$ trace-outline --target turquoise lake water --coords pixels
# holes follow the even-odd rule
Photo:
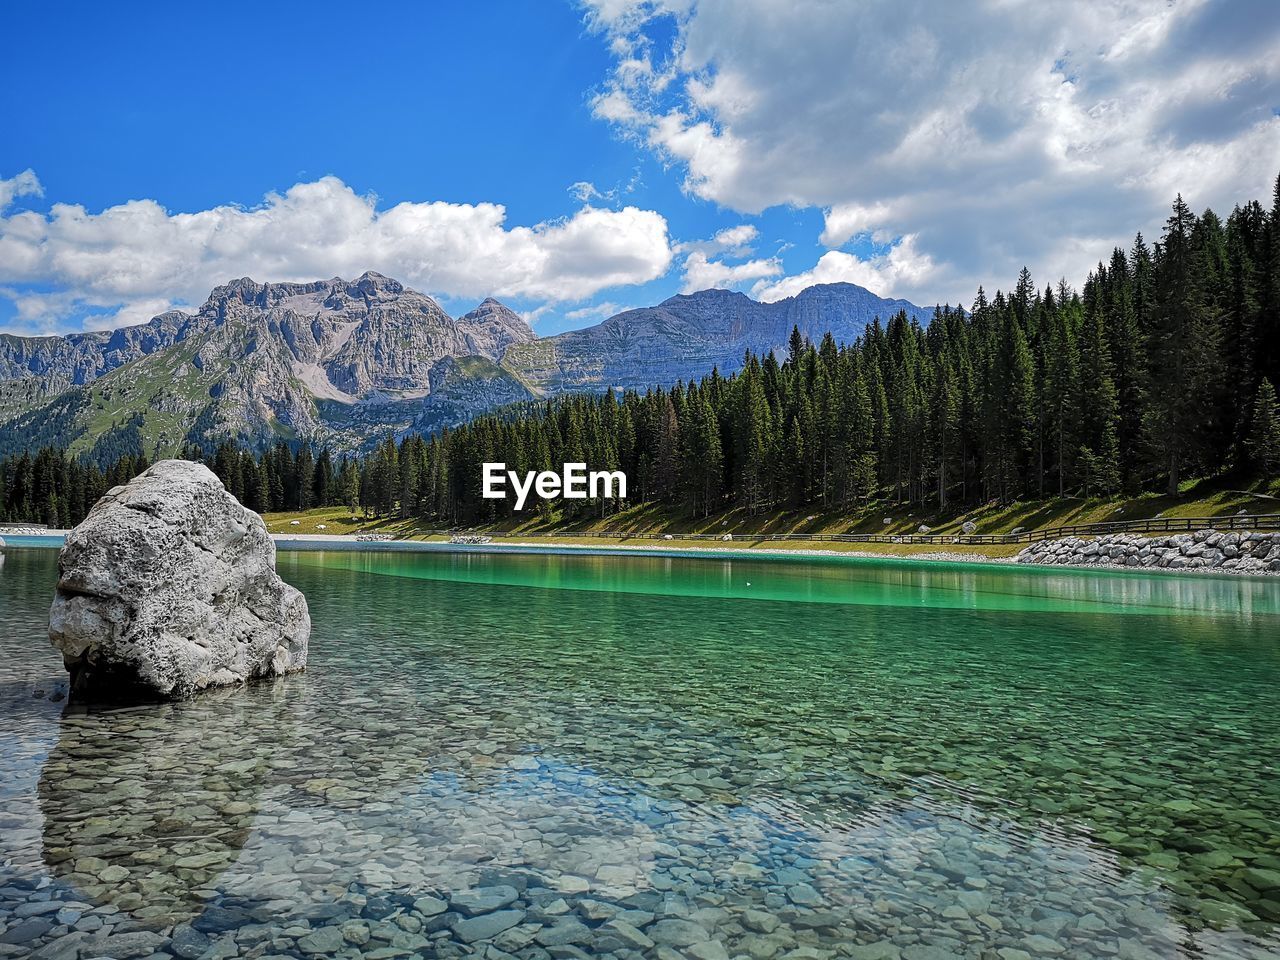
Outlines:
[[[53,550],[14,550],[5,555],[0,578],[0,955],[234,957],[392,956],[785,958],[1280,957],[1280,580],[1036,570],[996,565],[470,552],[280,552],[279,572],[307,595],[315,624],[306,674],[175,704],[100,711],[64,705],[65,675],[44,634],[56,573]]]

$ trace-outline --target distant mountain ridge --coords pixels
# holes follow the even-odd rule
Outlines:
[[[739,369],[744,353],[783,350],[793,326],[815,341],[829,331],[841,342],[858,338],[873,319],[904,311],[924,322],[933,313],[903,300],[886,300],[854,284],[819,285],[776,303],[761,303],[735,291],[711,290],[671,298],[655,306],[625,311],[588,328],[539,339],[522,317],[491,297],[454,320],[430,297],[369,271],[354,280],[260,283],[244,277],[218,286],[195,314],[171,310],[143,324],[111,331],[46,337],[0,336],[0,452],[54,440],[88,454],[144,453],[150,457],[174,453],[186,443],[209,444],[228,437],[255,447],[278,439],[315,441],[341,451],[363,449],[387,435],[453,426],[494,407],[566,392],[616,387],[642,389],[705,375],[714,365],[727,374]]]
[[[840,342],[852,342],[878,317],[885,320],[901,310],[925,323],[933,313],[904,300],[884,299],[851,282],[811,286],[796,296],[770,303],[756,301],[739,292],[716,289],[674,296],[658,305],[621,312],[592,327],[510,347],[504,357],[503,364],[543,392],[554,393],[610,386],[638,389],[700,377],[717,365],[724,374],[738,370],[746,350],[759,354],[784,350],[793,327],[815,343],[828,331]]]

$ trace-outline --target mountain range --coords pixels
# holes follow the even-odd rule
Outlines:
[[[828,331],[845,343],[859,336],[872,320],[904,311],[926,323],[932,312],[903,300],[886,300],[850,283],[815,285],[788,299],[766,304],[724,289],[672,297],[656,306],[624,311],[590,327],[540,339],[523,318],[491,297],[460,318],[451,318],[432,298],[370,271],[352,282],[340,278],[306,283],[259,283],[246,278],[218,286],[195,314],[170,310],[141,325],[110,331],[39,337],[0,335],[0,453],[52,443],[108,460],[125,453],[168,455],[190,442],[206,445],[228,437],[254,447],[277,439],[314,441],[338,451],[361,450],[389,433],[428,432],[460,423],[490,408],[570,392],[616,388],[641,390],[701,376],[717,365],[726,374],[740,368],[744,352],[782,351],[794,326],[815,341]]]

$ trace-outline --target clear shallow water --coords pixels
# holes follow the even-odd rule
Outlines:
[[[1280,955],[1280,581],[1237,578],[1154,577],[948,565],[449,553],[280,553],[280,573],[307,593],[315,624],[308,674],[187,703],[103,712],[63,711],[64,675],[42,632],[55,577],[52,552],[11,550],[0,575],[0,940],[55,956],[463,955],[713,957],[1268,957]]]

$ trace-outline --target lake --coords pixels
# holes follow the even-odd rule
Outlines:
[[[9,550],[0,577],[0,956],[97,957],[439,956],[886,959],[1280,957],[1280,581],[892,561],[483,552],[281,551],[279,572],[308,596],[314,627],[307,673],[175,704],[96,710],[65,705],[66,675],[44,632],[56,576],[54,550]]]

